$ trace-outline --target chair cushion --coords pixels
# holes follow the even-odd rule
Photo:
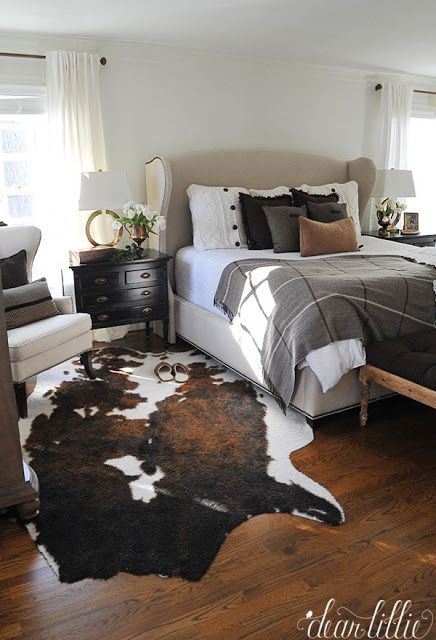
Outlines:
[[[366,349],[367,355],[367,363],[388,372],[436,391],[436,329],[429,329],[411,334],[402,336],[392,340],[377,342],[367,345]]]
[[[7,333],[9,346],[9,350],[11,361],[16,362],[35,356],[58,346],[91,330],[91,319],[88,314],[79,313],[75,314],[58,315],[53,317],[41,320],[25,326],[9,330]]]

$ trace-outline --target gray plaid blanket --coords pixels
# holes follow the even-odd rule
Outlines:
[[[436,278],[435,267],[416,263],[409,259],[392,255],[371,256],[355,255],[294,261],[255,258],[232,262],[224,269],[215,296],[215,304],[250,337],[252,346],[259,352],[265,381],[284,409],[290,403],[294,387],[296,366],[312,351],[333,342],[353,338],[362,340],[366,343],[393,338],[435,325],[435,296],[433,284]]]

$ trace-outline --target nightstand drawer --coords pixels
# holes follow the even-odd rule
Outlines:
[[[115,305],[125,303],[132,303],[141,301],[145,305],[149,303],[158,300],[163,294],[161,286],[155,284],[154,286],[114,291],[86,293],[82,296],[83,308],[90,309],[106,308],[110,305]]]
[[[155,320],[163,318],[167,312],[167,307],[165,303],[149,304],[145,303],[139,306],[131,306],[124,308],[106,309],[101,311],[100,313],[96,311],[91,313],[93,327],[106,326],[120,324],[127,322],[132,323]]]
[[[80,290],[90,290],[94,289],[99,290],[119,288],[119,280],[120,282],[119,272],[105,272],[101,273],[97,272],[93,274],[80,275],[79,280],[78,278]]]
[[[144,268],[140,270],[129,270],[125,271],[125,284],[137,284],[142,283],[146,284],[151,283],[162,281],[165,270],[161,268]]]

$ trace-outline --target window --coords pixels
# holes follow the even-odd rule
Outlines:
[[[9,225],[35,225],[42,230],[42,241],[33,266],[33,278],[46,277],[53,295],[61,294],[61,270],[62,262],[55,235],[59,231],[53,226],[52,203],[50,197],[50,173],[48,159],[48,130],[44,87],[0,86],[0,220]]]
[[[407,199],[408,211],[417,211],[420,215],[420,230],[434,233],[436,222],[436,214],[435,191],[434,186],[436,179],[436,106],[431,103],[433,96],[425,96],[426,102],[414,103],[411,121],[408,148],[408,166],[412,170],[415,186],[416,198]]]
[[[44,206],[43,201],[43,195],[45,179],[47,128],[46,119],[44,114],[34,115],[27,114],[11,115],[0,114],[0,219],[9,225],[16,224],[41,224]]]

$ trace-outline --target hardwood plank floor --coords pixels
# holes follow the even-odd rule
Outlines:
[[[412,600],[415,615],[429,607],[436,615],[435,475],[436,411],[396,397],[382,406],[370,408],[369,422],[364,431],[359,428],[357,414],[328,418],[317,431],[315,442],[291,457],[296,467],[331,490],[345,509],[347,521],[340,527],[332,528],[304,519],[281,514],[259,516],[248,521],[230,534],[206,577],[200,583],[189,583],[179,579],[162,579],[156,576],[143,577],[121,574],[108,581],[87,580],[71,585],[60,584],[23,529],[5,517],[0,520],[0,639],[5,640],[196,640],[297,640],[308,636],[296,629],[297,622],[309,609],[319,616],[330,598],[361,615],[370,615],[379,599],[386,599],[388,610],[397,599]]]

